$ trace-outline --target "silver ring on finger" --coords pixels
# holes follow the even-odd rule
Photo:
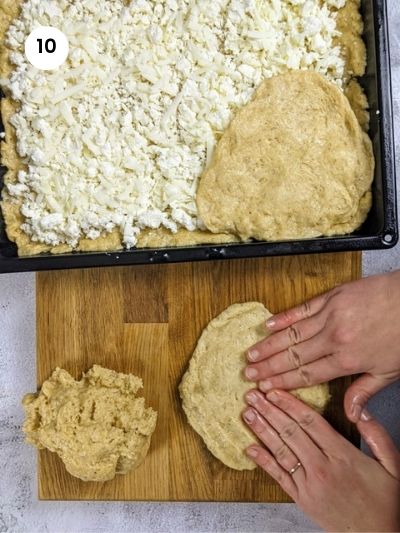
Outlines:
[[[299,461],[295,466],[288,471],[289,475],[293,476],[293,475],[302,465]]]

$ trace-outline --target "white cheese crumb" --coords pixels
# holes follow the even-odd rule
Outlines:
[[[27,172],[19,172],[17,184],[8,186],[8,195],[22,199],[21,211],[26,219],[23,228],[33,240],[54,245],[65,243],[76,246],[81,237],[96,238],[119,227],[126,248],[134,247],[141,229],[165,227],[175,233],[181,226],[191,231],[203,226],[197,215],[196,196],[198,178],[211,159],[217,136],[227,127],[235,109],[247,103],[262,80],[290,69],[314,69],[340,86],[345,66],[340,49],[332,43],[336,35],[335,10],[344,5],[344,0],[201,0],[132,0],[127,6],[125,0],[25,0],[20,18],[13,23],[6,38],[15,68],[9,79],[1,82],[22,105],[11,121],[17,131],[19,153],[28,166]],[[57,70],[40,72],[27,63],[23,51],[24,38],[39,24],[56,26],[67,35],[70,45],[69,60]]]

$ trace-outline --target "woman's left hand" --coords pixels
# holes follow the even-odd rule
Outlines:
[[[243,413],[244,420],[264,445],[251,445],[246,453],[262,468],[273,477],[306,514],[323,528],[330,531],[400,531],[400,454],[384,428],[364,410],[357,426],[359,431],[368,444],[376,459],[368,457],[334,430],[322,416],[287,392],[283,391],[272,391],[265,395],[257,390],[252,390],[245,396],[249,407]]]

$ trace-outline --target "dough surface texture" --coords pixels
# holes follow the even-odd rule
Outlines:
[[[249,302],[240,304],[233,304],[210,322],[201,335],[187,370],[180,385],[180,392],[183,408],[190,424],[201,437],[212,454],[229,467],[238,470],[252,470],[257,466],[245,454],[244,449],[258,440],[242,421],[241,414],[246,405],[243,397],[247,391],[254,388],[254,384],[246,379],[243,372],[246,362],[246,350],[255,343],[263,339],[267,334],[264,322],[272,315],[260,302]],[[329,400],[329,388],[326,383],[312,387],[300,389],[291,392],[321,413]]]
[[[58,454],[70,474],[85,481],[97,481],[101,482],[113,479],[116,474],[124,474],[140,465],[143,461],[149,449],[151,437],[156,425],[157,413],[151,408],[146,408],[144,398],[136,398],[137,391],[142,388],[142,380],[134,375],[120,373],[95,365],[78,382],[65,370],[57,368],[49,379],[44,382],[40,392],[36,394],[27,394],[23,400],[26,417],[23,427],[27,442],[40,449],[46,448]]]
[[[198,207],[201,218],[210,231],[237,234],[243,239],[273,240],[307,238],[351,233],[363,223],[371,206],[371,187],[374,171],[374,159],[371,141],[358,122],[348,100],[338,88],[318,74],[305,71],[294,71],[264,81],[256,92],[254,99],[237,113],[219,142],[210,165],[201,178],[197,196]]]

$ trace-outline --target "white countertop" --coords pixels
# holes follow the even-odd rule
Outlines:
[[[37,498],[36,467],[36,451],[25,444],[20,429],[23,417],[20,401],[26,392],[35,390],[35,289],[34,274],[0,275],[0,307],[1,311],[0,338],[0,533],[19,532],[96,532],[119,533],[127,531],[144,532],[185,531],[233,531],[247,532],[263,531],[296,532],[319,530],[292,504],[199,504],[141,503],[39,502]],[[397,157],[397,169],[400,182],[400,6],[397,0],[388,0],[391,29],[391,50]],[[394,434],[398,425],[398,408],[400,397],[400,382],[375,398],[369,408],[389,428],[400,446],[400,433]],[[368,252],[364,254],[364,275],[400,269],[400,245],[389,251]]]

